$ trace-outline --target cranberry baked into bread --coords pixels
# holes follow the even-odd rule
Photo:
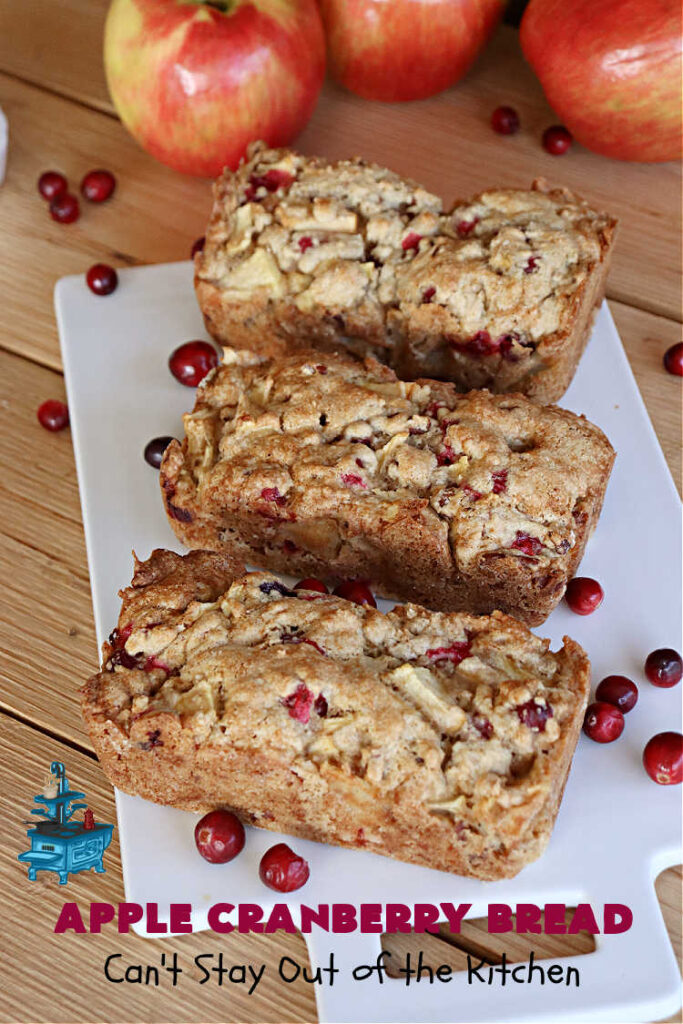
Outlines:
[[[598,518],[615,453],[601,431],[583,418],[558,408],[540,406],[520,395],[458,394],[454,385],[425,380],[405,384],[376,360],[359,361],[349,356],[308,352],[256,365],[224,364],[207,377],[197,393],[195,410],[184,418],[186,439],[169,444],[161,466],[161,486],[170,523],[181,542],[192,548],[227,550],[248,563],[303,576],[366,578],[383,596],[415,601],[437,610],[487,613],[499,608],[530,624],[540,624],[560,600]]]
[[[461,391],[485,386],[496,392],[520,391],[543,403],[557,400],[568,386],[590,331],[593,313],[602,298],[616,222],[571,193],[536,182],[531,190],[492,189],[444,214],[440,199],[392,172],[359,159],[331,163],[285,150],[268,150],[258,143],[237,172],[226,171],[215,187],[215,201],[203,252],[196,257],[196,292],[209,332],[222,343],[251,349],[268,357],[310,344],[334,350],[347,345],[362,355],[372,354],[390,364],[403,379],[427,376],[456,382]]]
[[[238,567],[221,555],[195,551],[184,557],[157,550],[146,563],[137,563],[131,587],[124,591],[118,626],[103,650],[103,669],[84,686],[82,711],[106,776],[121,790],[192,811],[227,806],[252,824],[319,841],[360,848],[444,870],[486,879],[512,876],[543,851],[554,822],[584,714],[589,684],[589,665],[583,650],[568,637],[557,653],[518,622],[498,612],[490,617],[433,613],[409,604],[387,614],[313,591],[292,592],[269,573],[236,574]]]

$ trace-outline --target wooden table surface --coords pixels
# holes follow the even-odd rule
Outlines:
[[[39,428],[34,411],[43,399],[65,395],[52,301],[54,282],[63,275],[82,272],[96,260],[120,266],[188,258],[193,239],[202,234],[210,203],[210,183],[184,178],[154,162],[138,148],[116,119],[107,94],[101,60],[101,36],[106,0],[5,0],[0,7],[0,104],[9,118],[11,142],[6,183],[0,188],[2,278],[0,331],[3,513],[0,529],[5,602],[0,618],[2,666],[2,817],[10,841],[4,844],[2,871],[12,949],[5,963],[3,1020],[19,1021],[315,1021],[315,1006],[311,985],[264,982],[254,996],[211,986],[156,990],[126,985],[112,996],[101,975],[105,953],[120,950],[128,961],[154,962],[160,951],[180,951],[184,957],[220,949],[232,963],[276,963],[282,954],[306,960],[301,936],[192,936],[162,941],[127,937],[51,935],[63,900],[120,902],[124,899],[116,835],[106,859],[107,874],[73,876],[66,891],[46,872],[30,883],[16,858],[25,841],[22,820],[51,759],[63,760],[100,820],[115,821],[112,791],[97,766],[78,711],[77,689],[98,663],[75,468],[68,431],[53,436]],[[520,54],[515,29],[502,27],[465,81],[437,98],[405,106],[364,103],[332,85],[326,86],[312,120],[298,142],[303,151],[335,157],[359,153],[418,179],[449,201],[493,184],[526,185],[538,174],[575,189],[620,217],[621,227],[607,297],[673,476],[681,488],[680,381],[662,371],[662,353],[681,337],[680,165],[628,165],[603,159],[576,146],[563,159],[547,156],[538,143],[542,129],[556,120]],[[81,220],[67,227],[53,223],[36,191],[36,179],[45,168],[62,169],[75,186],[87,169],[109,167],[119,180],[114,200],[100,207],[83,204]],[[680,957],[680,867],[662,873],[657,890],[671,937]],[[514,138],[498,138],[487,125],[491,109],[504,102],[519,110],[524,129]],[[435,961],[461,965],[463,953],[448,936],[426,943]],[[556,956],[568,948],[549,936],[533,945],[537,956]],[[69,980],[62,999],[55,996],[56,973]],[[579,935],[572,949],[585,953],[587,940]],[[396,951],[407,944],[392,939]]]

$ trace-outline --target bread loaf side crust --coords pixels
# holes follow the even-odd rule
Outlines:
[[[124,591],[119,626],[103,649],[103,669],[82,688],[83,714],[102,767],[115,786],[157,802],[199,812],[225,805],[254,825],[316,840],[365,850],[485,880],[512,876],[542,852],[552,830],[579,733],[589,689],[589,663],[582,649],[567,637],[558,653],[508,616],[440,615],[409,605],[385,615],[336,598],[291,592],[268,573],[256,573],[230,580],[234,569],[219,554],[155,552],[147,563],[139,564],[132,587]]]
[[[498,608],[530,624],[540,624],[561,599],[599,517],[614,452],[602,432],[583,418],[558,408],[538,406],[521,395],[495,396],[480,391],[460,396],[452,384],[423,380],[408,384],[398,381],[392,371],[373,360],[362,364],[348,356],[310,352],[249,366],[224,364],[200,387],[194,412],[185,417],[186,439],[168,446],[161,468],[161,488],[171,527],[187,547],[230,551],[247,563],[302,576],[320,576],[333,582],[350,577],[368,579],[382,596],[416,602],[437,610],[489,613]]]

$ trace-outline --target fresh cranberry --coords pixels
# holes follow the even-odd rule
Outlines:
[[[287,709],[290,717],[303,723],[307,724],[310,718],[311,708],[313,706],[314,698],[313,694],[302,682],[295,690],[281,701],[282,705]],[[283,641],[288,640],[301,642],[301,638],[284,636]]]
[[[455,460],[456,455],[451,445],[445,443],[443,448],[436,456],[438,466],[451,466]]]
[[[602,603],[604,596],[603,587],[595,580],[588,577],[576,577],[569,581],[565,595],[566,601],[570,609],[576,614],[584,616],[593,613]]]
[[[308,863],[300,856],[294,853],[286,843],[279,843],[270,848],[262,857],[259,868],[259,877],[266,886],[278,892],[292,892],[302,887],[308,880],[310,872]]]
[[[460,238],[466,238],[470,236],[479,222],[480,218],[475,216],[471,221],[461,220],[456,223],[456,230]]]
[[[489,719],[478,713],[472,715],[471,720],[472,724],[480,734],[484,740],[490,740],[494,732],[493,726]]]
[[[57,195],[50,203],[49,210],[52,218],[59,223],[68,224],[76,221],[80,214],[80,209],[78,199],[68,192]]]
[[[265,187],[268,192],[275,192],[284,187],[288,187],[294,180],[294,177],[288,173],[278,168],[271,168],[263,175],[253,175],[250,179],[250,184],[254,190],[260,187]]]
[[[282,495],[277,487],[270,487],[262,489],[260,496],[263,500],[271,502],[279,506],[284,506],[286,503],[286,497]]]
[[[186,343],[175,349],[169,359],[169,368],[174,377],[181,383],[190,387],[197,387],[207,374],[218,365],[218,356],[214,347],[206,341],[195,340]]]
[[[367,584],[360,580],[348,580],[342,582],[333,590],[333,594],[357,604],[362,605],[366,605],[376,608],[376,602],[372,593]]]
[[[296,591],[301,590],[317,592],[323,594],[328,594],[328,589],[324,583],[320,580],[315,578],[304,578],[295,585],[294,590]]]
[[[116,185],[116,180],[113,174],[107,170],[101,169],[96,169],[87,173],[82,180],[80,188],[82,196],[93,203],[100,203],[105,201],[113,195]]]
[[[341,481],[348,486],[356,486],[367,490],[367,486],[362,477],[357,474],[351,473],[343,473],[341,476]]]
[[[202,236],[196,239],[191,248],[191,257],[193,260],[196,254],[203,252],[205,245],[205,236]]]
[[[202,857],[211,863],[225,863],[235,858],[243,849],[245,842],[245,831],[242,824],[235,814],[224,809],[219,809],[210,812],[200,819],[195,828],[194,835],[197,848]]]
[[[299,239],[298,244],[301,253],[305,253],[309,248],[313,246],[313,242],[311,238],[307,236],[305,236]]]
[[[683,780],[683,736],[679,733],[668,731],[656,735],[649,740],[643,752],[643,764],[650,777],[657,783],[661,785],[671,785],[680,784]]]
[[[91,291],[98,296],[105,296],[110,294],[116,289],[118,282],[118,276],[116,270],[110,266],[105,264],[96,264],[90,267],[86,275],[86,282]]]
[[[586,735],[596,742],[604,744],[613,742],[622,734],[624,726],[624,718],[621,710],[610,703],[598,701],[589,705],[585,714],[583,730]]]
[[[624,714],[628,713],[636,704],[638,699],[638,689],[635,683],[626,677],[618,675],[610,675],[600,682],[596,690],[596,697],[599,702],[604,702],[614,705]]]
[[[69,423],[69,414],[67,405],[59,400],[47,400],[40,405],[37,411],[37,418],[41,425],[48,431],[55,432],[64,429]]]
[[[38,180],[38,191],[44,199],[51,201],[60,196],[66,193],[68,186],[67,180],[65,176],[59,172],[53,171],[49,171],[42,173]]]
[[[434,662],[447,661],[455,665],[459,664],[471,655],[471,645],[469,641],[455,642],[447,647],[443,647],[428,649],[424,654]]]
[[[533,557],[539,554],[543,546],[539,539],[528,534],[522,531],[517,531],[515,539],[511,544],[511,548],[519,550],[526,556]]]
[[[537,732],[544,732],[546,725],[548,719],[553,717],[553,710],[551,705],[538,703],[532,699],[514,708],[521,722],[530,729]]]
[[[401,244],[404,251],[412,249],[417,249],[422,237],[420,234],[411,231],[403,240]]]
[[[163,459],[164,452],[172,440],[175,440],[170,436],[160,436],[150,440],[145,447],[144,452],[144,458],[147,463],[155,469],[159,468]]]
[[[683,376],[683,342],[671,346],[665,353],[663,359],[664,366],[668,373],[674,375]]]
[[[494,110],[491,116],[491,125],[494,131],[500,134],[507,135],[515,134],[519,130],[520,124],[519,116],[514,108],[507,106],[500,106]]]
[[[573,140],[570,132],[563,126],[558,125],[547,128],[544,132],[542,138],[542,143],[545,150],[552,155],[562,155],[569,149]]]
[[[675,686],[681,679],[683,675],[683,662],[680,655],[674,650],[665,648],[656,650],[648,655],[645,664],[645,674],[652,684],[661,688],[669,688]]]
[[[492,490],[494,494],[499,494],[505,492],[507,486],[508,470],[506,469],[492,472]]]

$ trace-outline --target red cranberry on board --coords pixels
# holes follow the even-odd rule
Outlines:
[[[628,713],[636,705],[638,698],[638,689],[635,683],[626,677],[618,675],[611,675],[606,677],[601,681],[596,689],[596,699],[600,702],[604,702],[614,705],[624,714]]]
[[[520,125],[519,117],[515,109],[509,106],[499,106],[493,112],[491,116],[491,125],[494,131],[500,134],[509,135],[516,133],[519,129]]]
[[[235,858],[243,849],[245,842],[245,831],[241,822],[233,813],[223,809],[217,809],[203,816],[197,824],[194,831],[195,842],[198,850],[202,857],[211,863],[225,863]]]
[[[96,169],[87,173],[82,180],[80,188],[82,196],[91,202],[98,203],[103,202],[110,198],[114,192],[116,185],[116,180],[114,176],[110,171],[103,169]]]
[[[347,580],[342,582],[333,590],[333,594],[360,605],[366,605],[376,608],[376,602],[372,593],[367,584],[360,580]]]
[[[181,383],[190,387],[197,387],[207,374],[218,365],[218,354],[212,344],[202,340],[195,340],[185,343],[174,350],[169,359],[169,367],[174,377]]]
[[[328,589],[325,584],[321,580],[314,578],[304,578],[297,583],[294,587],[295,591],[301,590],[317,592],[323,594],[329,594]]]
[[[612,704],[601,701],[597,701],[589,705],[585,714],[583,730],[586,735],[596,742],[604,744],[613,742],[620,737],[624,727],[624,718],[621,710]]]
[[[37,418],[43,428],[49,431],[54,432],[64,429],[69,423],[69,414],[67,404],[58,400],[47,400],[40,405],[37,411]]]
[[[88,269],[86,276],[86,282],[90,290],[95,294],[99,296],[106,296],[112,293],[116,288],[118,284],[118,276],[116,270],[110,266],[105,264],[95,264]]]
[[[663,359],[664,366],[668,373],[674,375],[683,376],[683,341],[670,347],[665,353]]]
[[[548,127],[544,132],[542,138],[542,143],[545,150],[552,155],[562,155],[567,152],[570,147],[573,140],[571,133],[565,127],[560,125]]]
[[[588,577],[574,577],[568,584],[565,595],[565,600],[573,613],[584,616],[591,614],[601,605],[604,595],[603,589],[597,581]]]
[[[38,178],[38,191],[43,198],[50,201],[66,193],[68,186],[67,180],[65,176],[59,172],[53,171],[46,171]]]
[[[165,450],[174,438],[170,436],[160,436],[150,440],[144,448],[144,460],[151,466],[156,469],[160,467]]]
[[[683,735],[672,731],[668,731],[656,735],[649,740],[643,752],[643,764],[649,776],[657,783],[661,785],[673,785],[680,784],[683,780]]]
[[[197,253],[203,252],[206,240],[205,236],[202,236],[196,239],[191,248],[191,257],[193,260]]]
[[[77,198],[68,192],[57,195],[50,203],[49,211],[52,218],[59,223],[67,224],[75,222],[78,218],[80,214],[80,206]]]
[[[645,664],[645,674],[652,684],[661,688],[669,688],[675,686],[681,679],[683,675],[683,662],[678,652],[672,649],[663,648],[655,650],[648,655]]]
[[[287,844],[279,843],[270,848],[262,857],[259,868],[259,876],[264,884],[271,889],[282,893],[295,891],[303,886],[308,880],[310,872],[308,863],[300,856],[293,852]]]

